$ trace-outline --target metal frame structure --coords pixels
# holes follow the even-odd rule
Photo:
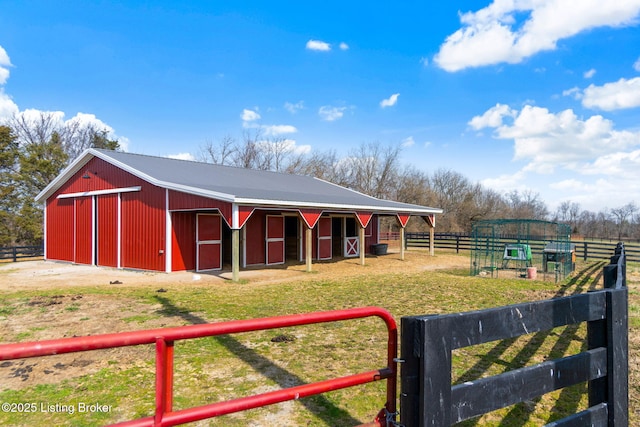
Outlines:
[[[471,276],[484,275],[492,277],[498,277],[501,271],[510,271],[517,277],[527,277],[528,268],[534,267],[545,275],[548,271],[542,268],[548,266],[543,261],[543,253],[545,245],[553,244],[558,252],[569,254],[572,250],[571,241],[571,230],[569,225],[555,222],[527,219],[497,219],[476,222],[472,225],[470,271]],[[554,263],[552,273],[556,281],[563,279],[574,270],[571,256],[557,258],[558,262]],[[507,249],[511,247],[518,247],[523,248],[524,252],[530,251],[530,257],[509,257]]]

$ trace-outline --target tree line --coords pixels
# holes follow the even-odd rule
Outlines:
[[[504,194],[472,182],[461,173],[447,169],[438,169],[429,173],[401,163],[401,146],[372,142],[362,143],[342,157],[334,150],[308,152],[297,147],[293,141],[282,138],[265,137],[259,130],[248,129],[241,138],[226,136],[218,140],[209,140],[200,146],[197,157],[199,161],[231,166],[313,176],[378,198],[440,208],[445,212],[437,217],[437,231],[470,232],[473,221],[504,218],[550,220],[570,224],[573,233],[589,238],[640,239],[640,212],[633,201],[620,207],[593,212],[581,209],[579,204],[569,201],[562,203],[555,212],[551,212],[538,193],[530,191],[514,191]],[[35,196],[47,185],[82,151],[91,147],[119,150],[120,146],[117,140],[109,139],[107,131],[90,124],[58,122],[45,112],[36,117],[16,116],[0,126],[0,246],[41,244],[43,240],[43,210],[34,201]],[[410,230],[422,230],[425,224],[419,219],[412,219],[408,226]],[[390,232],[397,226],[393,220],[384,225]]]
[[[111,149],[120,149],[118,141],[109,139],[107,130],[98,128],[93,124],[76,121],[59,122],[53,113],[41,112],[35,115],[17,115],[0,125],[0,246],[31,245],[38,245],[43,243],[43,207],[35,203],[34,198],[78,155],[87,148],[93,147]]]

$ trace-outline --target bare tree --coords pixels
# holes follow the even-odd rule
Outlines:
[[[631,202],[621,207],[612,209],[610,212],[616,224],[616,228],[618,237],[618,240],[621,240],[624,235],[628,232],[629,221],[633,218],[634,214],[638,211],[638,207],[632,202]]]
[[[200,148],[199,160],[210,163],[225,165],[231,165],[233,157],[238,149],[237,141],[233,137],[226,135],[218,142],[211,140],[205,142]]]

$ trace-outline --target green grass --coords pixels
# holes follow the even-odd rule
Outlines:
[[[74,288],[74,292],[127,299],[161,308],[120,319],[144,328],[144,323],[164,316],[182,318],[185,324],[220,319],[243,319],[375,305],[387,308],[397,320],[406,315],[447,313],[480,309],[551,297],[563,293],[586,292],[593,284],[588,273],[557,284],[538,281],[469,277],[467,269],[451,269],[409,274],[394,272],[366,277],[346,277],[339,281],[325,280],[319,275],[308,281],[252,285],[223,284],[204,287],[172,286],[167,293],[158,294],[147,289],[120,286],[116,289],[107,287]],[[248,333],[177,342],[175,349],[174,408],[179,409],[235,398],[279,388],[379,368],[385,365],[386,330],[379,318]],[[153,415],[154,366],[152,357],[131,367],[121,367],[117,360],[107,360],[107,367],[93,374],[51,385],[41,385],[17,391],[0,392],[0,402],[68,403],[97,402],[113,407],[108,414],[20,414],[0,413],[0,425],[68,425],[89,426]],[[379,382],[360,387],[337,391],[290,403],[209,420],[202,425],[223,426],[242,426],[268,419],[285,419],[294,425],[321,426],[353,425],[372,420],[385,401],[384,383]],[[523,337],[456,350],[453,361],[453,382],[462,382],[537,363],[548,357],[560,357],[581,351],[586,331],[583,325],[564,327]],[[464,422],[463,426],[488,425],[539,426],[586,407],[585,385],[580,385]],[[25,309],[22,304],[34,297],[59,294],[60,290],[48,292],[28,292],[0,293],[0,306],[8,315]],[[634,290],[630,296],[630,326],[638,328],[640,296]],[[271,342],[272,338],[285,333],[294,339],[283,342]],[[601,267],[582,266],[597,273]]]

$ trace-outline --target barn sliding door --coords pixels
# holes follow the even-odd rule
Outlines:
[[[196,263],[196,271],[220,270],[222,267],[222,223],[221,216],[216,214],[198,214],[196,217],[196,238],[197,250]]]
[[[74,242],[74,262],[80,264],[86,264],[90,265],[94,264],[94,226],[93,201],[93,197],[80,197],[75,199]]]
[[[285,230],[284,225],[285,221],[283,216],[268,216],[266,218],[266,265],[279,264],[283,264],[285,261]]]

